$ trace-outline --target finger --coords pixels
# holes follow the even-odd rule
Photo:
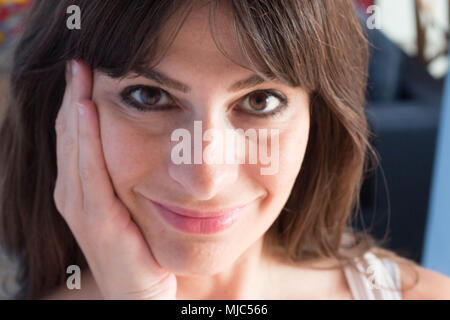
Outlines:
[[[76,60],[69,61],[67,88],[66,93],[61,112],[63,117],[65,118],[64,125],[66,125],[63,141],[67,150],[71,154],[76,153],[78,149],[78,116],[75,104],[83,100],[90,100],[92,96],[92,73],[88,67],[83,62]],[[77,163],[75,162],[71,161],[69,169],[77,169]],[[73,160],[77,160],[78,157],[73,157]]]
[[[72,100],[75,103],[80,102],[83,100],[92,100],[92,72],[90,68],[80,60],[73,60],[72,63],[72,85],[71,83],[73,93]]]
[[[75,203],[81,199],[81,188],[78,175],[74,175],[74,170],[78,170],[78,136],[77,132],[78,124],[78,119],[76,111],[74,113],[73,100],[73,78],[72,63],[69,61],[66,68],[66,88],[62,104],[58,113],[55,126],[56,132],[56,140],[57,144],[56,148],[57,158],[57,173],[58,173],[55,190],[55,201],[60,212],[64,215],[68,214],[68,206],[75,207],[68,202]]]
[[[66,89],[62,105],[58,115],[58,120],[62,120],[60,122],[61,131],[74,133],[73,137],[77,137],[78,124],[77,121],[78,120],[77,111],[73,104],[86,99],[90,100],[92,96],[92,71],[81,61],[73,60],[68,62],[67,61],[66,74]]]
[[[61,202],[58,207],[66,217],[71,214],[75,216],[78,211],[83,200],[81,182],[78,174],[78,115],[76,103],[84,99],[90,99],[92,94],[92,73],[88,67],[80,61],[73,60],[68,62],[68,66],[66,74],[66,90],[61,108],[58,115],[56,127],[57,131],[57,140],[58,174],[57,183],[55,191],[55,198],[59,197]]]
[[[84,207],[89,215],[104,218],[118,210],[113,210],[114,206],[117,202],[105,161],[101,141],[100,130],[97,109],[94,103],[90,100],[85,100],[77,104],[79,120],[78,119],[79,149],[78,153],[79,157],[78,162],[83,194],[83,201]]]

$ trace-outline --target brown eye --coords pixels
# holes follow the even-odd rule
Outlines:
[[[267,94],[263,92],[256,92],[258,93],[251,94],[249,97],[249,103],[252,109],[259,111],[264,110],[267,106],[268,103]]]
[[[243,102],[239,108],[250,113],[261,115],[270,114],[276,112],[276,110],[281,108],[286,104],[286,99],[276,93],[269,90],[263,90],[257,91],[251,93],[245,98]]]
[[[158,103],[161,98],[162,95],[160,89],[149,87],[143,87],[134,91],[131,95],[132,99],[133,98],[140,103],[146,105],[153,105]]]
[[[141,111],[148,111],[167,110],[173,107],[173,101],[168,93],[161,89],[156,87],[137,85],[139,86],[132,86],[125,89],[121,94],[123,101],[137,109]]]

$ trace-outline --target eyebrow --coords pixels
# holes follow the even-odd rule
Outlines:
[[[154,81],[163,86],[186,93],[187,93],[191,90],[188,86],[177,80],[173,79],[161,72],[159,72],[153,69],[140,69],[136,71],[137,74],[146,78]],[[266,82],[266,80],[259,76],[255,74],[245,79],[240,80],[235,83],[228,88],[228,92],[233,92],[253,87]]]

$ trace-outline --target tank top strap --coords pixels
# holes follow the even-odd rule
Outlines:
[[[380,259],[370,252],[366,252],[362,258],[354,258],[354,264],[350,264],[343,269],[350,289],[355,300],[402,300],[401,294],[400,273],[397,263],[386,258]]]

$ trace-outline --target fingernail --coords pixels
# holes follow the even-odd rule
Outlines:
[[[76,103],[76,104],[78,111],[79,115],[82,116],[86,113],[85,112],[84,105],[80,103]]]
[[[71,65],[71,71],[73,75],[76,75],[78,71],[78,64],[76,60],[72,60]]]
[[[66,61],[66,75],[68,79],[71,75],[72,70],[71,61]]]

